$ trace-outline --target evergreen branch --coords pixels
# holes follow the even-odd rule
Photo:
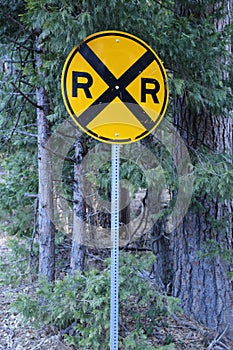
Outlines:
[[[17,87],[15,83],[11,82],[11,83],[15,89],[17,91],[31,104],[35,107],[41,110],[43,110],[43,108],[44,107],[40,106],[33,101],[24,93]]]

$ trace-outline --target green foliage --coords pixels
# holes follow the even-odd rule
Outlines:
[[[7,285],[14,286],[18,285],[23,282],[30,281],[31,275],[30,277],[31,272],[29,264],[29,249],[28,245],[25,241],[10,239],[7,244],[8,250],[4,259],[0,260],[0,285]]]
[[[159,9],[152,1],[143,0],[139,1],[124,1],[120,0],[102,1],[93,0],[89,1],[82,1],[54,0],[50,1],[44,0],[39,1],[31,0],[26,0],[27,11],[25,11],[22,18],[25,25],[31,30],[40,31],[39,36],[39,47],[43,53],[43,65],[41,68],[41,77],[37,76],[34,84],[39,85],[43,85],[50,94],[53,100],[53,106],[60,106],[52,109],[53,118],[58,122],[61,121],[62,117],[67,114],[64,109],[60,91],[60,81],[62,69],[65,60],[68,54],[74,46],[78,45],[86,36],[95,32],[112,29],[127,31],[140,36],[145,39],[150,38],[157,20]],[[147,26],[148,21],[152,22],[150,27]]]
[[[225,115],[232,109],[232,95],[230,89],[232,85],[232,59],[226,49],[232,30],[230,26],[218,33],[215,27],[216,20],[222,16],[222,8],[216,5],[217,1],[209,0],[205,2],[184,2],[188,15],[174,16],[174,2],[170,0],[163,2],[143,0],[138,1],[106,0],[71,1],[65,0],[30,0],[24,1],[16,0],[9,2],[4,0],[1,7],[0,33],[4,39],[1,46],[1,63],[7,58],[15,61],[10,70],[1,73],[0,92],[0,140],[5,153],[7,144],[11,140],[15,143],[21,143],[22,153],[19,153],[19,159],[26,158],[28,151],[26,144],[33,146],[28,137],[23,135],[22,132],[36,133],[35,126],[27,126],[35,123],[35,108],[12,88],[12,83],[19,82],[18,87],[33,100],[36,87],[44,86],[50,97],[50,116],[48,116],[52,126],[59,124],[68,116],[63,104],[60,89],[60,81],[63,64],[70,50],[88,35],[98,31],[112,29],[127,31],[140,37],[149,43],[161,57],[168,71],[171,101],[178,96],[183,96],[190,109],[195,112],[206,110],[210,113]],[[208,195],[214,193],[222,200],[232,197],[232,171],[230,167],[219,173],[215,167],[220,161],[212,161],[207,154],[204,166],[197,166],[196,171],[195,193],[196,197],[205,190]],[[131,182],[136,188],[149,186],[145,182],[145,176],[133,163],[123,162],[121,171],[122,177],[127,180],[131,178]],[[10,201],[18,203],[20,198],[25,209],[31,205],[17,185],[13,185],[7,196],[6,188],[2,208],[4,217],[13,205],[4,205]],[[168,187],[174,192],[177,188],[177,181],[171,159],[163,157],[162,166]],[[109,194],[109,163],[103,167],[103,172],[94,179],[106,198]],[[21,215],[22,209],[16,204],[14,214],[20,218],[11,232],[23,231],[32,216],[32,210],[25,215]],[[41,75],[37,74],[35,65],[36,45],[42,60]],[[151,170],[147,168],[146,181],[156,181]],[[69,175],[67,171],[67,194],[72,197]],[[26,171],[16,163],[15,174]],[[4,14],[13,17],[8,21],[4,20]],[[29,169],[33,166],[28,159],[27,164]],[[216,8],[215,13],[210,13],[210,8]],[[15,147],[10,151],[15,156]],[[39,35],[37,45],[34,39]],[[171,111],[173,103],[169,103]],[[18,181],[14,175],[14,181]]]
[[[18,18],[18,14],[24,12],[25,10],[25,5],[24,1],[20,0],[13,0],[10,2],[7,0],[2,0],[1,2],[0,15],[0,27],[1,41],[4,42],[8,42],[10,37],[17,36],[19,35],[23,28],[17,25]]]
[[[32,233],[33,221],[34,204],[35,198],[30,198],[27,194],[37,194],[37,171],[36,156],[34,146],[29,143],[26,145],[18,141],[17,145],[12,146],[12,152],[2,160],[1,165],[5,172],[3,179],[0,183],[1,194],[0,209],[0,228],[12,235],[28,235]]]
[[[226,116],[233,110],[233,99],[231,91],[233,74],[232,69],[232,58],[226,50],[233,27],[229,26],[219,33],[215,27],[216,22],[222,15],[220,6],[213,14],[208,11],[220,2],[216,0],[200,1],[183,1],[184,8],[190,8],[185,16],[174,15],[174,2],[170,0],[162,1],[139,0],[135,1],[112,0],[108,1],[39,0],[3,0],[1,4],[0,15],[1,52],[0,57],[1,68],[0,87],[0,132],[1,154],[4,158],[3,165],[7,174],[0,186],[1,191],[0,212],[4,229],[13,234],[28,235],[32,232],[33,216],[33,200],[25,196],[26,193],[37,193],[36,139],[25,136],[25,132],[36,134],[35,118],[36,111],[34,106],[12,87],[14,83],[35,102],[35,87],[45,86],[50,98],[50,114],[48,118],[52,126],[61,123],[68,116],[62,101],[60,89],[60,80],[63,64],[70,50],[88,35],[101,30],[115,29],[129,32],[140,37],[149,43],[160,56],[169,72],[170,98],[169,111],[172,112],[172,102],[177,97],[182,96],[187,107],[194,113],[204,112]],[[109,331],[109,265],[104,272],[91,271],[83,275],[77,274],[74,278],[66,277],[52,285],[42,280],[35,300],[21,294],[16,305],[27,318],[35,317],[35,322],[53,323],[64,329],[75,320],[77,324],[76,334],[68,340],[87,349],[107,348]],[[152,284],[145,282],[137,272],[144,269],[142,259],[127,256],[121,266],[120,289],[121,293],[120,308],[122,315],[130,315],[132,327],[129,334],[121,334],[122,347],[126,349],[152,349],[148,339],[161,315],[166,315],[177,306],[175,299],[163,297],[157,293]],[[205,194],[211,198],[223,201],[232,199],[233,175],[231,160],[227,155],[213,154],[205,150],[198,150],[198,161],[195,168],[195,198]],[[122,165],[122,178],[127,180],[131,178],[134,186],[148,187],[144,175],[135,163],[124,161]],[[170,189],[176,191],[177,181],[171,158],[167,157],[164,150],[153,150],[165,170],[165,178]],[[103,195],[107,196],[109,192],[109,162],[102,167],[102,173],[93,179],[103,191]],[[206,252],[210,256],[217,253],[229,259],[228,252],[211,243]],[[72,172],[68,165],[63,174],[67,177],[66,188],[67,194],[72,198],[71,188]],[[9,283],[15,282],[18,266],[14,262],[20,259],[14,255],[9,260],[14,268],[14,276],[9,272]],[[37,74],[34,59],[38,52],[42,60],[41,75]],[[152,169],[148,168],[145,173],[152,184],[155,180]],[[1,267],[2,272],[1,279],[4,279],[9,269],[8,265],[4,263]],[[23,278],[23,272],[27,271],[26,259],[19,273]],[[14,60],[14,64],[5,65],[6,59]],[[212,220],[212,227],[219,225],[216,221]],[[162,349],[171,349],[174,347],[170,344]],[[39,35],[37,45],[34,39]],[[101,162],[97,155],[96,162]]]
[[[37,194],[36,124],[35,123],[35,111],[32,107],[17,89],[21,91],[33,101],[35,91],[29,81],[28,72],[33,70],[33,58],[30,51],[31,43],[31,37],[20,20],[19,14],[26,12],[25,2],[18,0],[1,2],[1,10],[0,31],[2,40],[1,45],[0,60],[1,64],[0,73],[0,127],[1,165],[6,174],[0,184],[1,195],[0,208],[0,224],[1,230],[7,231],[11,234],[28,235],[32,230],[33,216],[33,199],[29,198],[26,194]]]
[[[204,242],[202,242],[200,251],[198,253],[199,258],[202,259],[220,259],[223,261],[221,262],[225,262],[231,266],[232,266],[233,262],[233,250],[225,245],[215,241],[214,239],[209,239]],[[226,273],[228,278],[232,281],[233,281],[233,273],[231,270]],[[223,231],[224,232],[222,229],[221,235]],[[229,217],[228,220],[229,222]]]
[[[42,323],[50,324],[54,324],[63,329],[75,322],[75,333],[72,337],[67,335],[67,340],[83,349],[91,349],[100,350],[109,346],[109,320],[110,288],[110,262],[108,259],[106,269],[102,271],[95,270],[91,270],[82,275],[78,273],[73,277],[67,276],[62,280],[58,280],[54,284],[50,284],[45,280],[40,281],[40,285],[34,299],[28,296],[23,295],[19,295],[17,300],[12,306],[20,311],[26,319],[33,320],[34,324],[38,326]],[[126,334],[123,327],[120,333],[120,341],[122,349],[141,349],[142,346],[149,350],[153,348],[150,342],[149,337],[154,326],[160,324],[162,316],[166,317],[169,313],[173,312],[180,311],[179,303],[176,299],[159,294],[152,282],[148,279],[144,280],[143,273],[144,269],[148,270],[154,257],[146,255],[136,255],[122,254],[120,261],[119,290],[120,304],[120,324],[125,325],[128,321],[127,328],[130,332]],[[174,349],[171,346],[160,349]]]
[[[156,348],[147,341],[147,338],[143,332],[144,331],[138,331],[140,332],[134,331],[124,339],[124,344],[123,348],[120,349],[125,350],[139,350],[143,349],[148,350],[173,350],[175,349],[173,344],[171,344],[163,346]]]
[[[95,154],[97,155],[93,158],[93,162],[89,164],[90,169],[85,169],[87,173],[87,179],[98,188],[100,194],[102,195],[103,199],[108,200],[110,195],[111,187],[111,162],[103,160],[103,163],[101,167],[98,165],[101,164],[101,160],[99,154]],[[133,193],[140,188],[147,188],[148,186],[146,175],[138,165],[134,162],[130,160],[121,159],[120,166],[120,177],[122,184],[124,183],[127,189]],[[94,168],[96,165],[96,169]]]
[[[208,195],[210,198],[214,199],[218,198],[219,202],[223,202],[226,200],[231,200],[233,196],[233,169],[231,156],[227,154],[223,153],[214,153],[207,149],[203,148],[196,154],[198,158],[198,162],[195,167],[195,180],[194,187],[195,195],[199,197],[204,194]]]
[[[178,190],[178,180],[171,155],[163,144],[150,142],[145,148],[143,144],[138,144],[137,147],[131,147],[131,145],[124,145],[124,149],[120,156],[120,173],[121,187],[129,191],[131,197],[141,189],[155,189],[159,194],[165,187],[172,191]],[[106,148],[96,146],[95,153],[93,151],[87,160],[84,166],[86,178],[88,182],[88,186],[94,186],[95,190],[97,188],[102,199],[106,200],[110,200],[111,184],[111,177],[110,146]],[[72,193],[70,193],[70,200],[72,197]]]
[[[183,16],[174,16],[169,18],[169,22],[165,23],[167,28],[164,39],[169,43],[166,50],[166,55],[172,59],[171,64],[172,71],[176,72],[170,82],[171,91],[172,95],[185,96],[186,103],[192,111],[197,113],[207,109],[210,113],[217,114],[227,115],[232,108],[233,101],[230,87],[232,84],[226,72],[231,74],[232,68],[232,57],[227,50],[231,28],[227,25],[224,31],[217,31],[215,25],[215,19],[224,15],[220,8],[212,14],[209,7],[213,1],[206,1],[206,3],[193,2],[189,5],[185,2],[184,8],[191,15]],[[206,6],[209,9],[205,12],[203,8]],[[217,1],[214,1],[216,5]],[[205,16],[201,15],[205,13]]]
[[[200,256],[203,258],[208,258],[210,259],[218,257],[223,259],[225,260],[231,264],[233,263],[233,251],[224,246],[212,239],[210,239],[203,243],[202,244],[202,251],[200,252]]]
[[[218,258],[232,266],[233,262],[233,250],[218,242],[213,239],[210,239],[205,242],[203,242],[201,246],[201,250],[197,253],[202,260],[203,258],[210,259],[214,259]],[[231,271],[227,271],[227,275],[230,280],[233,281],[233,272]]]

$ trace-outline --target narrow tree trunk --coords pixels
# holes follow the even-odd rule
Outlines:
[[[154,265],[158,285],[164,290],[170,294],[171,293],[172,271],[172,260],[173,262],[172,253],[170,238],[166,233],[166,227],[167,223],[166,219],[162,217],[157,221],[153,227],[152,232],[152,239],[151,243],[153,252],[156,256],[156,261]]]
[[[44,88],[41,87],[36,90],[37,105],[41,107],[37,109],[38,144],[38,176],[39,212],[39,276],[46,276],[49,281],[53,281],[55,272],[55,247],[54,243],[55,229],[53,222],[53,196],[52,179],[50,157],[49,152],[46,148],[46,144],[50,135],[50,129],[49,122],[47,118],[49,114],[49,98]],[[41,56],[38,53],[37,58],[37,65],[38,73],[40,76],[40,68],[42,64]]]
[[[212,199],[208,196],[204,194],[197,200],[205,210],[193,209],[188,212],[179,228],[174,231],[172,237],[172,248],[174,260],[173,265],[173,295],[177,297],[181,298],[184,310],[188,314],[194,316],[197,320],[214,329],[223,330],[228,326],[228,336],[233,337],[233,298],[232,283],[227,275],[230,270],[230,264],[225,261],[219,256],[212,258],[204,258],[199,254],[202,250],[202,244],[211,239],[231,251],[233,247],[232,240],[232,203],[226,201],[222,203],[217,199]],[[210,153],[215,152],[220,153],[225,151],[232,156],[232,120],[224,116],[215,116],[203,110],[197,114],[187,106],[185,97],[175,99],[174,117],[174,121],[187,145],[193,150],[197,150],[203,145],[209,148]],[[226,18],[221,18],[221,23],[229,24],[230,14],[230,1],[225,1],[226,11]],[[211,222],[216,220],[216,222],[222,220],[226,220],[226,227],[220,229],[213,226]],[[180,8],[184,16],[185,11],[182,5]],[[175,3],[179,9],[179,1]]]
[[[125,225],[129,224],[130,220],[130,194],[128,189],[122,186],[120,188],[120,205],[119,220],[121,225]]]
[[[84,175],[81,170],[81,163],[86,153],[85,146],[85,142],[79,137],[75,143],[75,155],[74,176],[73,199],[74,200],[73,209],[73,226],[72,245],[70,261],[71,271],[72,276],[76,270],[83,271],[85,266],[86,247],[85,244],[85,229],[86,211],[86,207],[84,198],[83,193],[84,195]]]

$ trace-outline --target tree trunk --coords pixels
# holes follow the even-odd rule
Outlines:
[[[39,276],[46,276],[49,282],[54,280],[55,270],[55,245],[54,241],[55,235],[55,228],[53,222],[53,192],[51,168],[50,157],[49,151],[46,148],[46,144],[50,135],[50,129],[49,122],[47,118],[49,114],[49,98],[44,88],[42,87],[36,89],[37,105],[41,108],[37,108],[38,145],[38,176],[39,212]],[[39,76],[40,74],[40,68],[42,65],[41,55],[37,54],[37,66]]]
[[[172,262],[173,260],[172,255],[172,251],[170,241],[170,237],[166,233],[167,220],[165,218],[161,217],[154,225],[152,229],[152,238],[151,243],[153,252],[156,256],[156,261],[154,265],[157,280],[157,284],[161,289],[171,295],[172,270]]]
[[[120,225],[125,225],[129,224],[130,220],[130,194],[128,189],[122,186],[120,186],[120,204],[119,219]]]
[[[230,264],[225,261],[219,256],[212,258],[202,257],[199,253],[202,249],[202,244],[211,239],[231,251],[233,247],[232,240],[232,203],[226,201],[222,203],[216,198],[214,200],[203,194],[198,200],[204,209],[193,209],[188,212],[185,217],[182,224],[172,233],[173,269],[173,296],[181,298],[183,306],[185,312],[211,328],[221,331],[228,327],[228,336],[233,337],[233,300],[232,283],[227,275],[230,270]],[[212,152],[220,153],[225,152],[232,155],[232,119],[224,116],[216,116],[206,111],[195,112],[188,107],[184,97],[180,97],[175,100],[174,111],[174,121],[180,132],[188,147],[195,151],[204,145]],[[223,23],[229,23],[230,17],[230,1],[225,1],[226,13],[226,17],[221,19],[221,29]],[[212,225],[212,221],[226,220],[228,218],[225,229],[221,228],[217,228]],[[176,1],[176,8],[183,16],[185,11],[183,6],[179,5],[180,1]],[[186,10],[186,15],[190,12]]]
[[[73,207],[73,224],[72,245],[70,261],[71,271],[72,276],[76,270],[83,271],[85,266],[85,257],[86,253],[85,238],[85,230],[86,210],[86,206],[83,194],[84,194],[84,175],[81,170],[81,163],[86,153],[86,149],[84,139],[78,138],[75,143],[75,154],[74,175],[74,179],[73,198],[74,202]]]

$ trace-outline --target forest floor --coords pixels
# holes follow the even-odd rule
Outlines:
[[[20,315],[11,311],[10,305],[16,298],[18,292],[32,293],[33,289],[33,285],[23,285],[16,288],[12,288],[8,286],[0,286],[0,350],[68,350],[75,349],[71,346],[68,346],[61,337],[59,331],[55,328],[46,326],[39,329],[36,329],[28,324],[24,323]],[[3,260],[8,249],[6,245],[6,237],[0,237],[0,258]]]
[[[37,329],[28,324],[23,323],[22,317],[18,314],[11,311],[10,304],[16,299],[18,292],[33,293],[33,285],[23,285],[16,288],[12,288],[8,286],[0,286],[0,350],[74,350],[74,346],[69,346],[63,338],[57,328],[50,326],[45,326]],[[188,350],[233,350],[233,345],[231,342],[220,335],[215,334],[202,325],[183,315],[174,315],[166,320],[166,326],[156,329],[156,336],[158,343],[162,344],[169,333],[175,346],[175,350],[179,350],[183,349]],[[6,237],[0,237],[0,258],[4,260],[7,250],[6,241]]]

